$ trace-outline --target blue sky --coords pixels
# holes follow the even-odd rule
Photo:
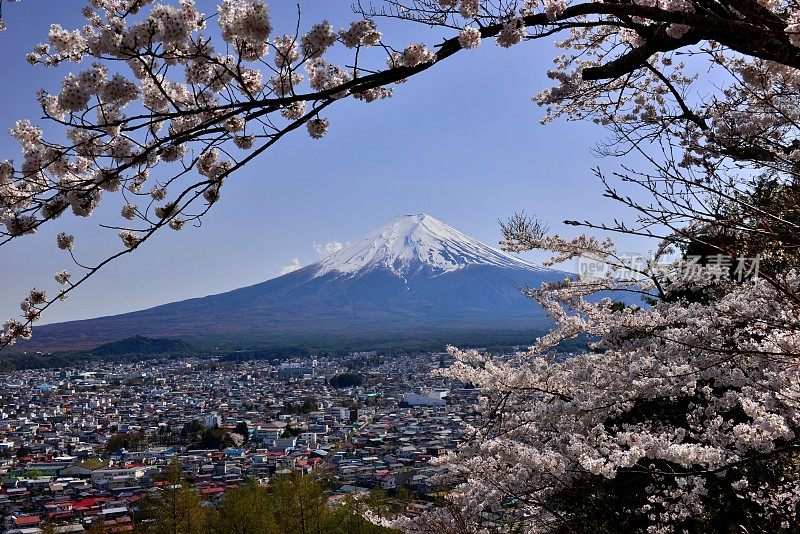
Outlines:
[[[596,166],[614,170],[613,161],[595,159],[590,149],[605,133],[591,124],[565,123],[538,125],[543,112],[530,98],[549,83],[545,75],[557,51],[548,43],[525,43],[506,51],[486,41],[476,51],[466,51],[396,88],[393,99],[367,104],[351,100],[337,102],[330,111],[331,128],[325,139],[315,142],[300,130],[227,181],[221,201],[203,221],[203,228],[163,233],[140,250],[107,268],[44,318],[49,322],[113,314],[167,302],[225,291],[271,278],[296,257],[302,266],[316,261],[315,245],[331,241],[352,242],[397,214],[427,213],[493,246],[500,238],[498,221],[522,209],[548,222],[554,231],[570,235],[576,230],[560,224],[563,219],[609,220],[625,215],[614,202],[601,198],[602,189],[590,170]],[[68,67],[51,70],[28,65],[23,57],[35,43],[45,40],[49,25],[55,21],[69,28],[82,26],[81,0],[28,0],[5,6],[4,15],[9,29],[0,34],[0,71],[4,73],[0,97],[0,159],[20,157],[15,141],[6,133],[16,119],[40,117],[34,95],[38,87],[56,91]],[[0,319],[18,314],[17,304],[31,286],[54,289],[53,272],[71,266],[54,244],[55,233],[63,228],[76,234],[79,251],[89,256],[120,247],[116,234],[96,227],[104,213],[81,222],[67,215],[49,229],[1,248]],[[311,23],[327,17],[339,28],[352,19],[349,0],[301,1],[304,21]],[[426,27],[386,27],[385,36],[398,45],[423,40],[432,45],[437,39]],[[294,29],[295,2],[273,0],[270,6],[278,33]],[[623,250],[646,252],[647,244],[629,239],[620,243]],[[215,9],[215,1],[199,0],[198,4],[207,14]],[[118,213],[119,206],[113,202],[109,212]]]

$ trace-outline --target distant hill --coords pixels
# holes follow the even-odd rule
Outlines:
[[[68,367],[91,361],[114,361],[119,362],[144,360],[153,357],[159,358],[181,356],[198,353],[196,349],[184,341],[175,339],[154,339],[141,336],[135,336],[102,345],[93,349],[50,352],[37,352],[19,353],[5,352],[0,355],[0,370],[8,371],[26,369]]]
[[[370,234],[319,262],[262,283],[221,294],[172,303],[122,315],[34,327],[33,339],[13,347],[17,351],[99,350],[168,351],[166,345],[158,343],[151,346],[141,337],[181,339],[199,347],[263,347],[286,346],[320,347],[385,346],[413,343],[443,346],[447,343],[480,345],[529,343],[553,326],[540,307],[522,295],[521,288],[564,279],[569,273],[539,267],[488,246],[425,214],[396,217]],[[107,347],[93,348],[102,343],[112,343]]]
[[[181,352],[189,352],[193,350],[193,347],[184,341],[176,339],[155,339],[137,335],[127,338],[102,345],[88,352],[89,355],[98,357],[103,356],[131,355],[138,354],[144,355],[151,354],[163,354]]]

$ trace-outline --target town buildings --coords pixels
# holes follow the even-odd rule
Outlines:
[[[80,532],[99,520],[107,531],[132,531],[141,499],[164,486],[164,473],[171,462],[179,463],[183,478],[214,506],[228,489],[250,479],[265,485],[279,473],[327,471],[332,496],[380,488],[392,495],[402,491],[416,499],[418,508],[425,508],[427,496],[436,491],[439,469],[429,461],[456,447],[465,439],[465,426],[475,422],[477,391],[435,376],[429,371],[441,365],[445,355],[428,353],[379,357],[374,352],[368,357],[353,355],[274,363],[263,360],[230,362],[211,358],[162,359],[135,363],[90,363],[71,369],[39,369],[0,374],[0,512],[4,532],[34,534],[47,522],[58,532]],[[354,357],[358,358],[362,385],[337,389],[328,385],[331,377],[348,371]]]

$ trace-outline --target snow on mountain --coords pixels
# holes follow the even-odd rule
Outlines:
[[[338,251],[318,263],[315,278],[331,273],[354,276],[378,269],[385,269],[404,279],[409,275],[422,271],[429,271],[433,276],[459,270],[470,265],[486,265],[506,268],[538,271],[544,269],[520,259],[506,254],[470,237],[427,214],[419,214],[395,217],[357,242]]]

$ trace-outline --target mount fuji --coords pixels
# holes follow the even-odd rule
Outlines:
[[[539,267],[481,243],[427,214],[398,216],[351,245],[345,247],[317,263],[255,285],[220,294],[171,303],[127,314],[35,327],[32,341],[19,345],[20,350],[63,350],[82,349],[136,335],[173,338],[221,346],[274,346],[291,344],[313,346],[364,346],[392,342],[441,343],[530,342],[551,325],[539,307],[520,293],[521,286],[535,287],[544,282],[564,279],[570,273]]]

